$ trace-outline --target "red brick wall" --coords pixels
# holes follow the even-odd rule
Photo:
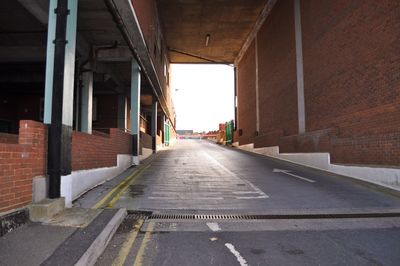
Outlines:
[[[73,132],[72,141],[72,171],[87,169],[116,166],[117,164],[117,154],[132,154],[131,146],[131,135],[116,129],[110,129],[109,134],[94,134],[92,135],[80,132]]]
[[[285,135],[298,134],[297,107],[297,88],[295,52],[294,11],[293,0],[282,0],[277,2],[270,14],[260,29],[257,35],[258,45],[259,89],[260,137],[256,138],[262,140],[261,136],[265,135],[268,139],[271,133],[281,129]]]
[[[143,34],[148,48],[150,56],[154,64],[157,73],[165,94],[170,94],[167,90],[166,83],[166,78],[164,75],[164,63],[169,64],[167,54],[166,42],[163,38],[162,26],[159,20],[158,14],[157,5],[155,0],[132,0],[132,4],[134,8]],[[156,53],[154,48],[155,44],[158,47]],[[162,40],[158,43],[157,45],[157,40]],[[166,95],[167,99],[170,96]],[[159,32],[162,35],[158,35]]]
[[[238,137],[239,141],[241,145],[252,143],[255,135],[256,127],[256,103],[255,99],[256,95],[255,72],[255,43],[253,42],[248,49],[239,63],[237,67],[237,82],[238,112],[238,129],[242,131],[242,135]]]
[[[109,128],[117,128],[118,118],[118,99],[117,95],[95,95],[97,103],[97,120],[93,122],[93,129],[96,130],[108,132]]]
[[[152,149],[152,136],[148,134],[141,131],[140,132],[140,152],[142,152],[142,148]]]
[[[385,165],[400,165],[400,80],[400,2],[393,0],[374,1],[370,0],[339,1],[327,1],[313,0],[301,1],[301,8],[304,66],[306,134],[297,135],[297,100],[295,66],[295,40],[293,15],[294,9],[292,0],[283,0],[277,2],[270,15],[258,33],[260,87],[260,120],[261,136],[254,139],[255,147],[275,146],[279,144],[281,152],[330,152],[333,163]],[[239,67],[239,76],[248,81],[243,84],[239,83],[239,92],[252,87],[254,73],[246,73]],[[239,108],[239,121],[253,119],[253,115],[248,115]],[[253,99],[240,99],[240,97],[255,97],[250,94],[241,93],[238,102],[251,102]],[[243,139],[239,144],[247,144]]]
[[[17,144],[18,144],[18,138],[19,138],[17,134],[10,134],[4,133],[0,133],[0,143]]]
[[[47,141],[47,134],[46,127],[41,123],[32,121],[22,120],[20,124],[18,144],[6,144],[0,143],[0,213],[25,206],[31,202],[32,198],[32,179],[36,176],[41,176],[45,174],[46,167]]]
[[[398,129],[400,125],[400,71],[400,2],[392,0],[376,1],[369,0],[347,1],[324,1],[310,0],[302,2],[303,36],[305,83],[306,115],[306,125],[307,131],[313,131],[331,127],[339,128],[338,134],[331,141],[332,158],[334,162],[347,163],[400,165],[399,134]]]

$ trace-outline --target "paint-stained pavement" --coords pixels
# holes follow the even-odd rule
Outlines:
[[[398,199],[353,183],[353,182],[313,172],[303,168],[281,164],[262,156],[254,155],[222,147],[207,141],[189,140],[179,141],[173,148],[161,152],[150,162],[150,166],[141,173],[112,207],[117,208],[122,207],[132,210],[227,210],[243,213],[267,213],[273,210],[292,212],[301,210],[336,209],[400,208],[400,200]],[[282,173],[274,172],[274,169],[291,170],[291,173],[314,181],[313,183]]]
[[[127,265],[326,265],[399,265],[400,258],[400,217],[357,218],[357,213],[396,212],[400,211],[400,199],[366,187],[355,182],[273,160],[260,156],[222,147],[206,141],[186,140],[177,143],[174,147],[158,153],[132,182],[114,199],[109,207],[173,214],[192,213],[223,214],[274,214],[289,215],[317,213],[343,214],[356,213],[354,218],[294,219],[287,219],[283,216],[279,219],[249,220],[234,219],[220,220],[146,220],[137,221],[133,215],[125,221],[98,262],[98,265],[109,265],[116,262]],[[274,169],[290,170],[293,175],[274,171]],[[138,222],[144,223],[140,226],[133,227]],[[78,204],[85,204],[84,199]]]

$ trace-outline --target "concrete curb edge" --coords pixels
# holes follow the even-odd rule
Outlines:
[[[94,265],[99,257],[103,252],[107,246],[109,242],[114,235],[119,226],[127,215],[127,209],[119,209],[113,217],[108,223],[102,231],[96,238],[95,240],[85,252],[78,261],[75,265],[77,266],[81,266]]]

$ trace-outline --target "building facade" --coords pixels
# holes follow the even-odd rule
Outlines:
[[[56,0],[44,1],[6,0],[1,3],[0,18],[0,214],[11,212],[25,207],[33,201],[39,201],[45,197],[56,198],[61,196],[66,198],[66,205],[71,206],[73,200],[89,189],[147,157],[163,145],[167,134],[169,144],[175,137],[175,127],[176,119],[169,86],[169,59],[155,1],[141,0],[125,1],[121,0],[99,1]]]

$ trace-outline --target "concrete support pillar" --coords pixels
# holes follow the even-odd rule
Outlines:
[[[93,72],[87,72],[83,73],[83,86],[81,92],[81,104],[80,125],[81,131],[90,134],[92,133],[92,120],[93,98]]]
[[[45,96],[45,106],[44,123],[49,125],[48,136],[48,164],[49,186],[49,198],[58,198],[61,194],[61,175],[67,175],[71,173],[71,149],[72,137],[74,82],[75,78],[75,61],[78,1],[74,0],[50,0],[49,5],[49,14],[46,67]]]
[[[118,119],[117,124],[118,128],[124,131],[127,129],[127,106],[128,108],[127,101],[127,97],[123,94],[119,94],[118,97]]]
[[[256,102],[255,101],[256,112],[256,135],[259,135],[260,129],[260,121],[259,102],[259,67],[258,48],[258,39],[256,34],[255,39],[255,74],[256,78],[255,85],[255,90],[256,98],[255,96]]]
[[[64,80],[63,100],[62,119],[63,124],[68,125],[72,125],[73,121],[73,109],[75,62],[76,43],[77,23],[78,1],[74,0],[68,0],[68,5],[69,13],[67,20],[66,38],[67,42],[65,47]],[[45,124],[51,124],[52,108],[53,83],[54,77],[54,70],[55,46],[54,42],[56,34],[56,28],[57,14],[54,12],[57,7],[57,0],[50,0],[49,12],[48,35],[47,44],[46,67],[45,92],[45,98],[44,121]]]
[[[304,82],[303,59],[302,39],[301,16],[301,4],[300,0],[294,0],[294,6],[295,30],[296,52],[296,61],[297,83],[297,88],[298,110],[298,130],[300,135],[306,132],[305,121],[306,117],[305,116],[305,109],[304,86]]]
[[[166,115],[165,114],[161,114],[161,122],[162,138],[162,142],[164,145],[165,141],[165,133],[166,135],[165,131],[166,117]]]
[[[235,132],[238,128],[238,94],[237,73],[237,66],[235,66],[234,69],[234,113],[235,129],[234,128]]]
[[[140,91],[141,81],[140,68],[136,60],[132,58],[131,69],[131,113],[130,117],[131,121],[132,148],[133,162],[135,165],[139,165],[139,158],[140,150],[139,152],[140,144],[139,140],[140,136]]]
[[[157,108],[158,104],[157,100],[155,96],[153,96],[152,111],[151,121],[152,139],[152,145],[153,153],[156,153],[157,139],[156,141],[157,133]]]

